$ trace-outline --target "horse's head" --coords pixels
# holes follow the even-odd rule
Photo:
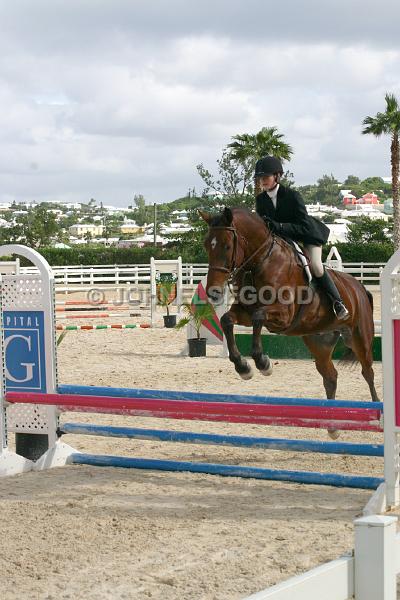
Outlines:
[[[245,249],[246,241],[238,230],[238,225],[234,219],[234,212],[229,208],[225,208],[223,212],[216,215],[212,215],[203,211],[199,211],[200,216],[209,224],[209,231],[205,241],[205,247],[208,253],[209,267],[206,290],[207,294],[212,301],[217,302],[221,301],[223,297],[226,284],[235,271],[243,262],[245,255]]]

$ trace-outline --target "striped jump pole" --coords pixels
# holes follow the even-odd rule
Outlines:
[[[69,325],[57,324],[56,329],[58,331],[90,331],[97,330],[120,329],[147,329],[152,326],[149,324],[122,324],[112,323],[112,324],[76,325]]]
[[[8,392],[5,397],[9,403],[47,405],[56,406],[62,411],[95,412],[150,417],[178,419],[261,424],[266,425],[287,425],[301,427],[326,428],[334,428],[346,430],[381,431],[379,410],[369,408],[324,406],[290,405],[262,403],[255,404],[230,402],[181,400],[150,398],[130,398],[114,396],[84,396],[73,394],[41,394],[25,392]]]
[[[199,473],[224,476],[300,483],[374,490],[383,482],[383,478],[364,476],[334,474],[326,473],[277,470],[253,467],[206,463],[197,463],[182,461],[178,461],[99,455],[91,455],[80,453],[70,455],[68,462],[74,464],[87,465],[103,467],[116,467],[178,472],[184,472]]]
[[[58,431],[59,435],[68,434],[135,439],[154,441],[185,443],[200,445],[216,445],[253,448],[258,449],[283,450],[299,452],[384,457],[383,444],[362,444],[346,442],[331,442],[308,440],[293,440],[278,438],[269,438],[261,437],[198,433],[182,431],[149,429],[73,423],[63,423]]]
[[[62,395],[99,396],[107,397],[165,399],[187,401],[218,402],[254,404],[287,405],[296,406],[352,408],[371,409],[379,413],[383,411],[383,402],[378,402],[351,400],[337,400],[312,398],[287,397],[252,395],[209,393],[171,390],[132,388],[124,388],[101,386],[89,386],[70,384],[61,384],[57,386],[57,392]]]

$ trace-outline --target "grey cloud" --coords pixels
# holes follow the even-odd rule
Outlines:
[[[400,14],[400,6],[397,0],[386,0],[384,4],[371,0],[301,0],[282,0],[278,3],[274,0],[226,0],[194,2],[182,0],[135,2],[131,0],[117,0],[111,3],[107,0],[80,0],[79,4],[66,2],[62,0],[37,0],[34,4],[28,0],[5,3],[0,8],[0,18],[4,28],[21,37],[36,48],[57,53],[68,45],[72,53],[77,47],[89,52],[107,41],[135,38],[157,40],[173,37],[200,35],[226,36],[236,40],[269,40],[296,43],[320,43],[339,40],[347,44],[365,43],[390,47],[398,47],[398,25]]]
[[[3,30],[0,39],[0,199],[53,198],[79,200],[92,196],[104,202],[125,205],[140,191],[150,201],[167,201],[185,193],[189,187],[202,188],[195,167],[200,161],[212,169],[223,148],[236,133],[255,132],[265,125],[276,125],[296,151],[290,166],[298,183],[308,183],[331,171],[340,178],[352,173],[362,176],[388,173],[388,142],[360,136],[363,116],[382,110],[384,93],[388,90],[400,94],[400,50],[397,31],[400,13],[400,2],[388,0],[383,7],[371,1],[281,1],[278,5],[268,0],[240,0],[148,2],[83,0],[76,4],[58,0],[18,1],[0,4],[0,21]]]

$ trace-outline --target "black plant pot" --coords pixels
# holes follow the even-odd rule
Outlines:
[[[189,357],[205,357],[206,355],[206,338],[194,338],[192,339],[188,339],[189,355]]]
[[[176,325],[176,321],[177,315],[175,314],[173,315],[165,315],[163,316],[164,322],[164,327],[169,328],[174,328]]]

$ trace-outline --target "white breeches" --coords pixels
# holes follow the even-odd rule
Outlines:
[[[324,267],[322,261],[322,246],[310,245],[306,244],[305,247],[309,255],[310,259],[310,266],[313,276],[318,277],[322,277],[324,271]]]

